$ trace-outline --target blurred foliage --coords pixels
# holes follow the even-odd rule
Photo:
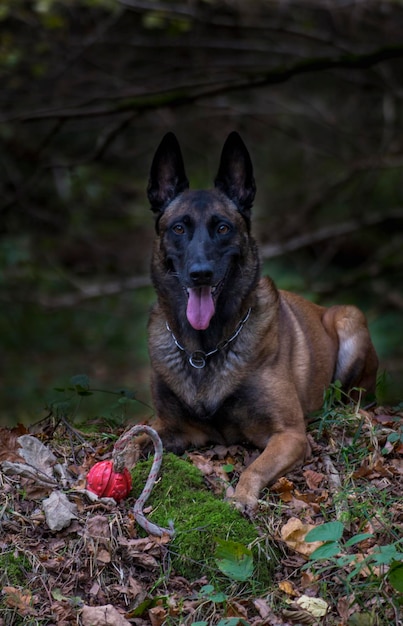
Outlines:
[[[0,191],[0,329],[2,343],[0,419],[6,422],[35,419],[54,388],[74,374],[84,372],[104,386],[132,388],[149,400],[146,319],[153,296],[147,273],[154,225],[145,197],[148,169],[156,146],[167,129],[177,132],[193,186],[211,185],[224,138],[234,128],[242,134],[253,156],[258,190],[254,226],[262,251],[265,271],[272,274],[281,287],[294,289],[322,303],[355,302],[369,315],[374,340],[391,384],[381,391],[384,401],[401,400],[403,368],[403,126],[401,77],[403,69],[403,3],[390,1],[282,2],[193,1],[81,0],[3,0],[0,9]]]

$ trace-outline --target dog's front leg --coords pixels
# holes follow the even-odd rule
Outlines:
[[[310,448],[305,432],[297,430],[289,429],[272,434],[265,448],[258,458],[242,473],[234,494],[235,505],[241,510],[251,513],[256,509],[259,495],[262,489],[289,471],[309,454]]]

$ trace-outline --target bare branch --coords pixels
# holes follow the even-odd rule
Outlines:
[[[375,51],[363,53],[348,53],[335,57],[322,57],[305,59],[286,67],[271,68],[265,71],[260,68],[254,72],[250,69],[244,72],[245,76],[217,84],[192,90],[177,87],[152,93],[137,94],[130,98],[126,95],[113,106],[56,108],[33,112],[27,112],[14,116],[0,119],[0,123],[13,121],[34,122],[40,120],[59,119],[80,119],[114,115],[120,113],[149,111],[168,106],[175,107],[192,104],[196,101],[200,101],[223,94],[246,89],[257,88],[285,82],[295,76],[308,73],[339,69],[361,70],[391,59],[403,58],[403,45],[394,45],[379,48]]]
[[[334,224],[321,228],[316,231],[291,238],[285,242],[272,244],[267,244],[261,247],[261,255],[263,259],[268,259],[280,256],[286,253],[290,252],[337,237],[358,231],[365,227],[376,225],[394,219],[403,219],[403,208],[396,208],[384,213],[379,212],[367,215],[363,215],[360,219],[355,219],[338,224]]]
[[[126,279],[102,283],[93,283],[85,285],[81,284],[77,286],[79,290],[73,293],[68,293],[56,296],[40,295],[33,300],[45,308],[69,308],[77,305],[84,301],[119,294],[128,291],[137,289],[141,287],[150,286],[151,282],[149,277],[141,276],[134,276]]]

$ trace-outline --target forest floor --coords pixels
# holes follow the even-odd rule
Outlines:
[[[35,426],[0,429],[0,527],[0,625],[116,625],[281,626],[308,624],[366,626],[401,625],[403,573],[402,535],[403,521],[402,477],[403,469],[403,406],[362,408],[356,405],[345,409],[329,401],[309,430],[313,456],[305,463],[263,493],[255,516],[249,520],[259,538],[261,556],[270,562],[270,581],[264,585],[255,584],[248,551],[226,555],[235,567],[224,568],[217,559],[217,572],[201,570],[201,577],[189,579],[169,565],[173,542],[168,535],[153,537],[140,530],[133,514],[133,495],[117,504],[110,500],[91,501],[84,489],[86,472],[98,460],[110,458],[117,432],[106,424],[95,433],[85,433],[51,417]],[[256,457],[256,451],[239,446],[217,446],[187,453],[185,458],[202,472],[204,486],[220,501],[230,494],[241,470]],[[53,528],[43,503],[53,493],[66,495],[70,517],[62,529]],[[41,458],[21,458],[21,436],[29,434],[40,442]],[[181,554],[181,560],[191,559],[193,554]],[[145,509],[146,516],[152,515],[152,505]],[[310,537],[317,542],[306,541],[307,533],[314,530]],[[206,517],[204,531],[210,523]]]

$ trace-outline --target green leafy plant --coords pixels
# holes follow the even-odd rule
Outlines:
[[[216,590],[213,585],[207,584],[202,587],[199,592],[199,597],[202,602],[211,603],[212,605],[212,613],[214,613],[222,610],[222,606],[229,602],[230,598],[224,593]],[[250,626],[250,624],[242,618],[236,617],[231,617],[227,618],[222,618],[217,621],[215,626]],[[211,619],[207,620],[203,620],[192,622],[192,626],[211,626]]]
[[[217,539],[217,548],[215,553],[216,563],[219,569],[228,577],[234,580],[243,582],[247,580],[252,576],[254,569],[253,555],[252,550],[240,543],[227,540]]]
[[[365,569],[376,577],[380,576],[374,572],[376,567],[385,566],[389,569],[381,577],[386,577],[390,584],[398,591],[403,591],[403,553],[398,550],[398,542],[382,546],[376,546],[372,552],[366,555],[361,555],[358,560],[356,552],[351,553],[350,549],[358,545],[365,540],[373,538],[373,533],[357,533],[347,540],[343,540],[344,526],[340,521],[326,522],[312,530],[305,537],[305,542],[325,542],[311,554],[310,561],[316,564],[323,561],[329,561],[325,566],[316,570],[318,574],[330,569],[337,571],[347,566],[351,566],[351,571],[345,578],[348,583]],[[307,564],[304,568],[309,568],[311,564]]]
[[[401,424],[397,426],[397,430],[388,434],[386,441],[390,444],[389,446],[385,445],[381,451],[383,455],[387,455],[397,447],[403,444],[403,425]]]

